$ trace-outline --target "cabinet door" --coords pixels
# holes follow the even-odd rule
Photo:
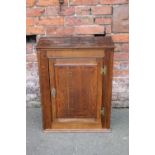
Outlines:
[[[52,129],[81,129],[102,128],[101,119],[101,115],[102,93],[102,76],[100,72],[102,65],[102,59],[98,58],[74,58],[70,59],[49,59],[50,83],[51,89],[52,119]]]

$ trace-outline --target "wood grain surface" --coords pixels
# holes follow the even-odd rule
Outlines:
[[[51,38],[46,38],[44,37],[39,40],[37,47],[38,51],[39,71],[40,82],[41,98],[42,105],[43,125],[43,129],[46,129],[46,131],[86,131],[107,131],[110,127],[111,100],[112,86],[113,53],[114,47],[111,37],[89,37]],[[101,70],[106,66],[108,71],[104,74],[101,73]],[[104,106],[104,115],[101,114],[101,110]],[[56,93],[53,95],[50,91],[54,89]]]

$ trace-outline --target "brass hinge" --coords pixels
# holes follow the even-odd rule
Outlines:
[[[56,90],[57,89],[53,88],[51,90],[51,96],[54,97],[56,96]]]
[[[104,113],[104,107],[102,107],[101,110],[101,114],[103,117]]]
[[[107,66],[105,66],[103,67],[105,68],[101,67],[101,74],[102,74],[106,75],[107,71]]]

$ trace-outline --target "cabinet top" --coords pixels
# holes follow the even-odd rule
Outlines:
[[[39,49],[53,49],[72,48],[114,48],[114,45],[112,40],[110,36],[103,37],[103,36],[101,37],[44,37],[40,38],[36,48]]]

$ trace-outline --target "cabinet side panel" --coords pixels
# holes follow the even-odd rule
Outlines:
[[[105,76],[103,76],[103,99],[104,113],[103,120],[102,118],[103,124],[103,128],[105,128],[109,129],[110,127],[110,123],[111,109],[111,105],[112,89],[112,81],[113,65],[113,49],[106,49],[105,52],[104,65],[107,66],[107,72]]]
[[[97,117],[99,122],[101,123],[101,111],[102,101],[103,103],[102,98],[102,93],[103,95],[102,88],[103,82],[102,78],[101,69],[103,66],[103,59],[101,58],[99,58],[97,59],[98,63],[98,72],[97,77],[98,75],[97,80]]]
[[[51,107],[50,90],[49,74],[48,65],[48,60],[46,56],[46,51],[38,51],[37,53],[39,65],[39,74],[40,86],[41,100],[42,112],[43,128],[44,129],[50,129],[51,127]]]

